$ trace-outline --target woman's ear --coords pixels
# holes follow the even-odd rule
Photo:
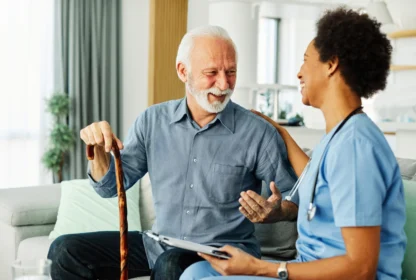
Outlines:
[[[187,71],[186,67],[182,62],[178,62],[177,67],[176,65],[177,73],[177,74],[180,80],[185,83],[187,82]]]
[[[328,62],[328,77],[334,76],[332,75],[337,71],[339,63],[339,60],[337,56],[333,56]]]

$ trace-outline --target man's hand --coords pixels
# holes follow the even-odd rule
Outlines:
[[[110,155],[108,154],[112,148],[113,138],[116,142],[120,150],[123,149],[123,145],[121,141],[113,134],[111,127],[109,123],[105,121],[95,122],[84,128],[80,132],[80,137],[86,145],[94,146],[94,159],[90,160],[91,166],[91,175],[95,181],[99,181],[105,175],[108,170],[110,162]]]
[[[111,127],[109,123],[105,121],[101,121],[99,122],[95,122],[84,128],[80,132],[80,137],[86,145],[90,145],[94,146],[97,145],[103,147],[107,153],[111,151],[113,141],[113,137],[115,139],[118,145],[119,149],[123,149],[123,145],[121,141],[113,134]]]
[[[282,210],[281,206],[282,200],[282,196],[280,192],[277,188],[274,182],[270,182],[270,189],[272,192],[272,194],[266,201],[263,197],[252,191],[242,192],[239,201],[241,205],[239,209],[241,213],[245,215],[251,222],[256,223],[273,223],[281,220],[282,216]]]
[[[198,253],[201,257],[208,261],[215,270],[223,275],[257,275],[257,273],[261,272],[261,261],[237,248],[227,245],[219,250],[230,254],[231,258],[227,260],[204,254]]]

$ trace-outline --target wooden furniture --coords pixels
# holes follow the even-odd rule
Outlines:
[[[390,68],[391,71],[397,71],[412,70],[416,70],[416,65],[391,65]]]
[[[148,84],[148,106],[170,100],[182,98],[185,94],[185,86],[179,79],[176,72],[176,56],[178,47],[182,38],[187,30],[188,0],[152,0],[150,3],[150,34]]]
[[[412,30],[402,30],[394,32],[388,34],[388,37],[392,39],[402,38],[411,37],[416,37],[416,29]]]
[[[394,32],[388,34],[388,37],[393,40],[395,40],[403,38],[407,38],[416,37],[416,29],[412,29],[414,30],[402,30]],[[412,70],[416,70],[416,65],[411,64],[409,65],[401,65],[403,64],[397,65],[393,64],[390,68],[391,71],[401,71]]]

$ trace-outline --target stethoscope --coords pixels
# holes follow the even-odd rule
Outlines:
[[[310,200],[307,213],[307,221],[311,221],[315,216],[317,208],[314,204],[315,193],[316,191],[316,186],[319,174],[319,167],[321,163],[323,156],[326,152],[332,139],[340,130],[351,117],[356,114],[364,108],[360,106],[354,110],[345,118],[332,135],[327,144],[323,153],[322,154],[318,164],[318,168],[316,174],[314,182],[314,186],[312,191]],[[288,196],[285,197],[286,200],[290,201],[296,192],[298,191],[299,187],[303,180],[310,166],[312,158],[311,156],[303,171],[296,182],[294,186],[291,190]]]

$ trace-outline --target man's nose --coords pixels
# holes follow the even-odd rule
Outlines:
[[[225,90],[229,88],[229,85],[226,74],[223,72],[219,72],[217,76],[216,85],[220,90]]]

